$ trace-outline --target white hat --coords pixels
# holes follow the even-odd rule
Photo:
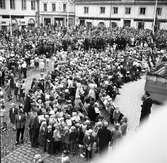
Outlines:
[[[41,155],[40,154],[36,154],[34,157],[35,160],[37,160],[41,159]]]

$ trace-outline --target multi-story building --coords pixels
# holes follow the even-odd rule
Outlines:
[[[126,26],[138,28],[144,28],[153,29],[154,24],[157,19],[156,23],[160,29],[167,29],[167,0],[76,0],[75,4],[76,24],[91,24],[96,26],[99,24],[103,24],[108,27],[109,26],[116,26],[116,25],[121,27]],[[157,9],[157,13],[156,15],[156,11]]]
[[[44,26],[50,24],[55,26],[62,25],[67,25],[69,26],[74,24],[75,18],[75,13],[74,4],[72,0],[41,0],[40,3],[40,21]]]
[[[6,30],[7,29],[11,26],[24,27],[29,25],[30,26],[34,26],[36,25],[37,17],[36,15],[37,11],[37,1],[35,0],[0,0],[0,29]]]

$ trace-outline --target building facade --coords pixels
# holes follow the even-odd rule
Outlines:
[[[159,29],[166,29],[167,31],[167,0],[157,0],[157,8],[156,5],[156,0],[76,0],[75,7],[76,20],[76,24],[87,24],[87,25],[91,24],[95,26],[102,24],[108,27],[111,25],[112,27],[117,26],[121,27],[126,26],[142,29],[142,28],[147,29],[153,29],[154,24],[156,19],[156,25],[157,25]],[[157,15],[156,13],[156,7],[157,9]],[[155,17],[156,14],[157,16]]]
[[[40,22],[45,26],[50,24],[51,25],[56,26],[60,26],[64,25],[67,26],[74,25],[75,17],[75,13],[74,4],[72,0],[41,0],[40,3]]]
[[[36,13],[37,15],[37,4],[36,0],[0,0],[0,29],[3,30],[7,30],[11,25],[14,29],[15,27],[19,28],[23,28],[26,26],[35,26],[36,24],[37,18]]]

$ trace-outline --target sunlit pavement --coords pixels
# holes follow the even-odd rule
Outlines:
[[[146,77],[144,74],[141,79],[136,81],[130,82],[122,86],[122,87],[120,90],[120,95],[118,95],[115,101],[115,105],[119,107],[120,111],[128,118],[128,130],[131,131],[135,131],[139,126],[139,121],[141,113],[141,105],[142,103],[141,98],[144,94],[145,79]],[[152,112],[154,112],[160,106],[153,104],[152,108]]]

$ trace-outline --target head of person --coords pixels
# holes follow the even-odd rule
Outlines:
[[[104,121],[103,124],[104,128],[107,128],[109,125],[110,124],[106,121]]]

